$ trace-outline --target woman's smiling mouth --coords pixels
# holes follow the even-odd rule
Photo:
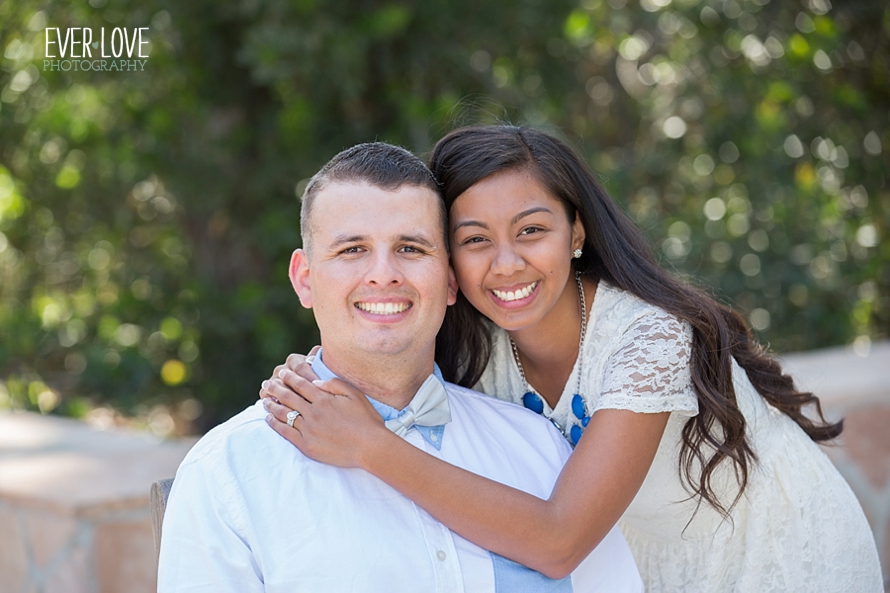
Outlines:
[[[509,302],[526,298],[533,293],[539,282],[535,281],[521,289],[513,291],[503,291],[495,289],[491,289],[492,294],[500,301]]]

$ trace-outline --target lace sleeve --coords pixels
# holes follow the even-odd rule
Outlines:
[[[637,412],[650,413],[670,411],[693,417],[698,411],[697,397],[692,385],[690,367],[691,341],[691,329],[689,325],[661,311],[661,315],[647,315],[634,322],[623,335],[619,346],[606,362],[603,378],[603,388],[595,409],[626,409]]]

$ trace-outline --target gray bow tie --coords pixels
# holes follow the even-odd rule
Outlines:
[[[399,436],[404,436],[412,426],[417,425],[430,427],[444,425],[451,421],[451,416],[447,393],[443,385],[434,375],[430,375],[417,392],[407,407],[400,412],[399,416],[385,422],[386,427]]]

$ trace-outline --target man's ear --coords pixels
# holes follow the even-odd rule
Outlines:
[[[301,304],[308,309],[312,309],[312,300],[311,289],[309,279],[309,262],[307,254],[302,249],[298,249],[293,252],[289,268],[289,277],[296,293],[299,297]]]
[[[448,270],[448,288],[447,305],[453,305],[456,301],[457,294],[459,288],[455,273],[451,265],[449,263]]]

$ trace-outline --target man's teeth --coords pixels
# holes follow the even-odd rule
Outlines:
[[[390,302],[384,303],[373,303],[357,302],[356,307],[362,310],[373,314],[384,315],[396,314],[404,311],[410,307],[410,303],[394,303]]]
[[[512,301],[528,297],[534,290],[537,285],[537,281],[536,281],[522,289],[515,291],[509,291],[505,292],[494,289],[492,291],[499,300],[506,301]]]

